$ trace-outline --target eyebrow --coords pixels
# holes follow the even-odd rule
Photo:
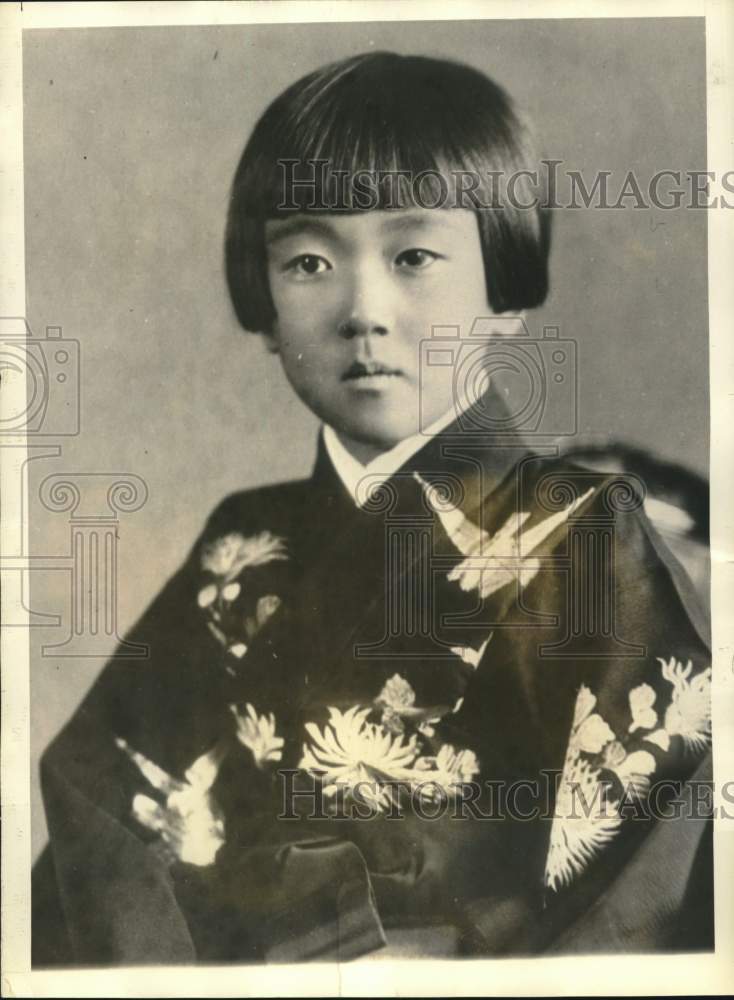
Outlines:
[[[328,220],[300,214],[294,218],[284,221],[278,221],[278,228],[270,235],[266,237],[266,245],[271,246],[290,237],[306,233],[316,234],[334,239],[337,235]]]
[[[409,227],[423,229],[430,228],[440,222],[442,224],[448,219],[451,224],[457,219],[452,212],[436,208],[428,209],[415,208],[413,209],[400,209],[390,213],[384,223],[382,228],[388,231],[403,229]],[[435,212],[440,212],[440,220],[435,217]]]

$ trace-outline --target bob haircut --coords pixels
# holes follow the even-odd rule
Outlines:
[[[330,64],[295,82],[270,104],[258,121],[240,159],[231,190],[226,233],[226,275],[235,313],[244,329],[254,332],[269,332],[276,317],[268,282],[264,221],[294,212],[357,211],[410,207],[471,208],[477,214],[486,278],[488,303],[494,312],[518,311],[540,305],[547,295],[550,218],[538,159],[528,129],[501,88],[477,70],[453,61],[375,51]],[[512,198],[506,180],[512,177]]]

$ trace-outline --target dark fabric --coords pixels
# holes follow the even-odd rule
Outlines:
[[[79,709],[42,758],[42,778],[51,842],[34,875],[33,964],[299,960],[353,957],[380,948],[393,930],[456,927],[462,954],[495,955],[712,948],[710,841],[704,820],[626,821],[566,884],[549,887],[546,870],[555,800],[553,780],[564,768],[577,700],[585,688],[594,693],[595,710],[619,739],[632,740],[629,692],[645,684],[653,691],[660,727],[673,702],[659,659],[691,663],[694,678],[708,667],[709,651],[687,613],[683,579],[636,503],[610,504],[615,482],[531,453],[513,436],[489,442],[454,425],[427,443],[363,510],[354,507],[320,444],[313,478],[233,495],[215,510],[188,558],[127,637],[151,648],[147,660],[112,659]],[[546,814],[529,820],[453,818],[454,807],[433,821],[405,809],[401,818],[308,818],[315,782],[299,766],[311,724],[325,732],[331,709],[371,708],[373,724],[382,725],[380,694],[396,674],[409,685],[428,729],[407,728],[431,760],[444,745],[475,753],[484,785],[475,806],[490,815],[494,802],[485,782],[529,781],[548,789]],[[533,552],[539,569],[525,585],[511,580],[484,597],[450,577],[465,560],[443,519],[425,503],[424,488],[414,474],[448,493],[454,507],[493,536],[515,512],[530,514],[522,530],[528,532],[593,487],[582,514],[600,560],[603,527],[614,521],[612,561],[605,577],[614,613],[613,628],[574,631],[568,523],[560,522]],[[211,864],[167,857],[158,834],[133,815],[137,795],[164,806],[165,794],[152,786],[128,751],[143,755],[182,784],[192,763],[217,746],[224,750],[211,797],[226,834]],[[201,594],[215,579],[202,561],[207,545],[232,532],[249,539],[265,531],[285,540],[287,556],[248,566],[237,576],[238,594],[214,622]],[[276,765],[259,767],[240,737],[232,708],[249,704],[263,717],[272,713],[283,752]],[[638,741],[633,747],[654,757],[655,778],[690,779],[704,754],[674,733],[667,748]],[[285,780],[295,781],[298,818],[282,819]],[[455,652],[460,646],[477,652],[475,665]],[[430,586],[430,601],[414,603],[421,586]],[[400,628],[390,627],[396,606],[405,616]],[[403,548],[398,566],[391,559],[391,544]]]
[[[712,870],[712,822],[710,817],[689,817],[661,822],[626,866],[578,922],[569,927],[551,949],[552,952],[581,954],[595,952],[647,952],[660,949],[665,941],[669,950],[699,951],[713,948]],[[694,776],[694,782],[712,781],[711,760],[708,755]],[[689,784],[683,788],[683,799],[688,803],[695,794]]]

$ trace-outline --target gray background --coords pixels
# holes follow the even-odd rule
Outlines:
[[[69,550],[69,514],[49,513],[36,500],[39,481],[53,472],[132,472],[146,480],[150,496],[141,511],[120,517],[119,616],[122,634],[184,557],[210,509],[231,490],[307,474],[314,455],[316,422],[291,393],[274,359],[257,339],[239,331],[227,298],[222,269],[222,235],[229,183],[247,134],[267,102],[298,76],[330,60],[374,47],[459,58],[488,72],[532,115],[547,154],[592,178],[595,170],[613,170],[613,192],[631,168],[645,181],[660,169],[706,169],[704,21],[700,19],[657,19],[91,29],[24,33],[27,316],[36,336],[54,324],[81,344],[81,434],[64,441],[61,458],[31,462],[29,508],[32,553],[55,556]],[[534,334],[550,323],[579,342],[580,430],[640,444],[706,474],[708,458],[706,224],[705,211],[642,211],[556,212],[551,294],[546,305],[528,317]],[[63,615],[61,629],[32,630],[31,700],[34,780],[40,752],[68,717],[104,663],[102,659],[80,661],[40,656],[40,642],[61,641],[69,626],[69,578],[64,572],[33,573],[32,608]],[[39,792],[33,784],[34,851],[46,838]]]

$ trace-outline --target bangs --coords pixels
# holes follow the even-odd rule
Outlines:
[[[293,211],[355,211],[415,207],[500,207],[491,179],[529,168],[534,157],[511,155],[530,146],[527,135],[518,136],[518,122],[505,92],[481,74],[465,66],[419,57],[403,57],[387,53],[371,53],[322,69],[285,91],[266,112],[253,133],[244,183],[248,213],[274,217]]]

